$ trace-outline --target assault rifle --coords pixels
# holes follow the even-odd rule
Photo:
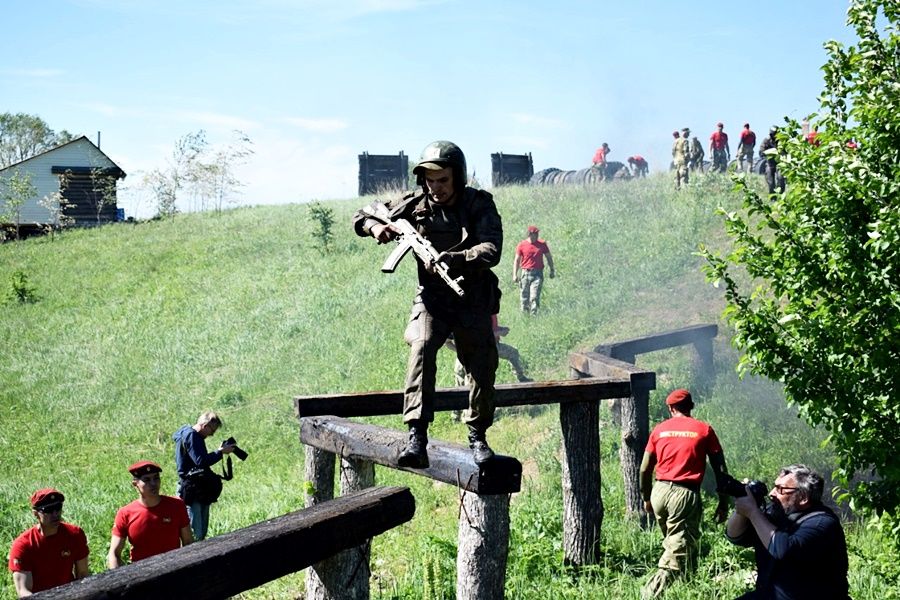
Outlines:
[[[396,239],[398,245],[389,255],[380,269],[385,273],[393,273],[402,259],[411,249],[426,266],[430,266],[432,271],[440,276],[443,280],[459,297],[464,297],[464,291],[460,285],[463,280],[462,275],[455,279],[450,276],[447,264],[438,260],[441,253],[435,249],[433,245],[419,233],[411,223],[405,219],[401,218],[392,219],[388,208],[382,202],[374,202],[361,210],[369,216],[385,225],[393,225],[399,232]]]

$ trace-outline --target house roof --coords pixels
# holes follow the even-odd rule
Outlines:
[[[38,157],[54,152],[66,146],[79,142],[83,140],[94,147],[97,151],[113,164],[121,175],[119,178],[126,178],[126,173],[95,144],[86,136],[83,135],[79,137],[39,153],[33,156],[0,169],[0,173],[21,165],[33,160]]]

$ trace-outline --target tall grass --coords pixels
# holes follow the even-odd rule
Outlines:
[[[305,206],[244,208],[217,214],[180,215],[173,220],[111,226],[0,246],[0,287],[6,288],[14,272],[25,272],[40,301],[0,305],[0,544],[7,544],[33,521],[26,500],[35,488],[53,485],[66,493],[65,517],[87,530],[93,572],[102,571],[115,509],[134,498],[126,465],[143,458],[162,463],[164,493],[175,493],[172,432],[209,407],[224,415],[226,429],[250,454],[211,511],[211,536],[303,507],[303,453],[291,401],[293,395],[399,388],[408,351],[401,338],[416,281],[411,260],[394,275],[382,275],[378,268],[389,249],[353,235],[348,222],[360,199],[328,203],[337,221],[330,253],[318,252]],[[501,322],[512,329],[505,340],[519,349],[534,379],[566,378],[566,354],[604,342],[719,319],[720,293],[704,283],[694,253],[698,243],[721,244],[721,226],[713,213],[716,204],[737,205],[726,179],[702,178],[689,191],[675,194],[667,177],[590,188],[504,188],[494,191],[506,231],[503,263],[496,270],[503,287]],[[624,519],[616,430],[603,428],[603,564],[577,573],[562,567],[558,410],[549,407],[534,411],[503,411],[489,437],[496,450],[521,458],[526,474],[522,492],[512,497],[512,528],[507,593],[509,598],[633,598],[661,552],[659,535]],[[802,459],[829,471],[832,457],[819,447],[824,435],[805,426],[785,404],[777,385],[734,378],[735,356],[722,333],[716,347],[719,378],[700,398],[699,416],[713,422],[723,441],[731,470],[739,476],[769,477],[780,464]],[[373,546],[373,596],[377,598],[452,598],[458,502],[454,488],[383,468],[377,473],[378,484],[410,486],[418,506],[414,520],[375,539]],[[753,560],[724,541],[719,527],[706,522],[701,572],[673,588],[672,598],[736,597]],[[540,227],[552,250],[559,276],[546,282],[540,316],[519,313],[517,292],[511,281],[513,249],[531,222]],[[872,532],[851,525],[854,598],[885,598],[896,583],[896,572],[871,558],[889,550]],[[661,419],[661,396],[675,385],[693,385],[692,361],[686,349],[641,356],[639,364],[658,373],[653,415]],[[243,595],[248,598],[289,598],[302,593],[301,573]],[[462,442],[465,429],[441,413],[432,428],[432,437]],[[452,356],[441,353],[438,385],[452,385]],[[371,421],[400,429],[399,416]],[[500,381],[515,381],[509,366],[501,364]],[[8,577],[0,598],[14,597]]]

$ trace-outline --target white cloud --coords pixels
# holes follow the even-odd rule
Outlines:
[[[332,133],[346,129],[350,125],[343,119],[332,118],[314,119],[295,117],[290,117],[285,119],[287,123],[308,131],[323,133]]]
[[[259,122],[235,116],[203,111],[175,111],[175,116],[180,119],[198,123],[206,126],[226,128],[232,130],[236,129],[247,132],[259,128]]]

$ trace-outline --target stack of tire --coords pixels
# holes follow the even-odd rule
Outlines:
[[[564,171],[557,168],[544,169],[535,173],[530,180],[530,185],[539,186],[584,185],[594,185],[606,180],[630,179],[631,175],[629,171],[622,162],[614,161],[607,163],[605,172],[599,168],[594,167],[571,171]]]

